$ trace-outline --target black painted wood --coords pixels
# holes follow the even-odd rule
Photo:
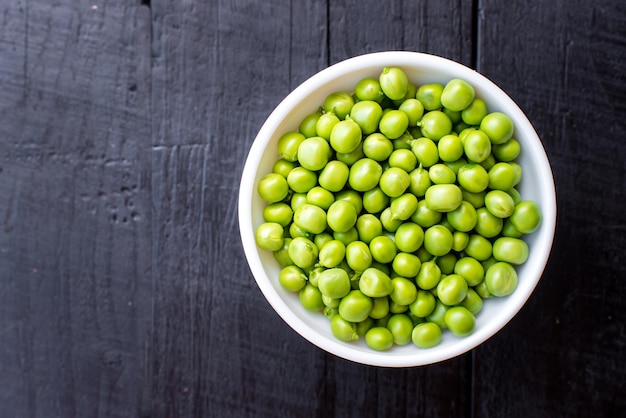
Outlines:
[[[564,2],[438,1],[228,1],[15,0],[2,3],[0,25],[0,390],[0,417],[463,416],[617,416],[626,407],[621,388],[626,373],[623,286],[625,164],[621,134],[624,129],[626,9],[618,1]],[[271,309],[254,282],[242,252],[236,215],[238,183],[249,146],[268,113],[290,90],[320,69],[353,55],[388,49],[423,51],[451,58],[476,68],[504,88],[526,112],[542,137],[552,163],[558,192],[559,216],[554,251],[543,279],[528,305],[498,336],[460,358],[427,367],[398,370],[362,366],[325,354],[292,331]]]

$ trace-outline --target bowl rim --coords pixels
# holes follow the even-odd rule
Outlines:
[[[551,166],[541,140],[523,111],[499,86],[477,71],[450,59],[428,53],[405,51],[384,51],[363,54],[340,61],[320,71],[301,83],[281,101],[266,119],[251,146],[242,172],[238,203],[239,229],[245,255],[254,278],[265,298],[275,311],[293,330],[320,349],[350,361],[367,365],[383,367],[415,367],[441,362],[461,355],[477,347],[497,333],[512,320],[526,303],[534,291],[545,269],[551,252],[556,226],[556,193]],[[499,104],[515,114],[516,131],[524,131],[524,137],[532,142],[534,155],[542,163],[537,167],[543,180],[539,186],[548,200],[542,200],[543,221],[540,229],[543,239],[538,242],[540,257],[531,268],[532,283],[526,286],[523,297],[517,297],[507,306],[506,315],[489,322],[488,326],[478,329],[470,336],[459,340],[457,344],[426,350],[419,350],[414,354],[403,356],[393,356],[372,350],[367,353],[348,348],[339,341],[314,337],[318,334],[309,332],[311,328],[296,315],[290,315],[290,309],[270,283],[262,265],[255,242],[251,216],[252,196],[256,189],[254,179],[264,151],[286,114],[305,97],[335,78],[336,74],[348,74],[374,64],[381,66],[427,67],[429,71],[438,71],[462,73],[464,79],[473,85],[479,84],[498,100]]]

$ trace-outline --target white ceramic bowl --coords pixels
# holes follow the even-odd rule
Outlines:
[[[242,243],[250,268],[259,287],[270,304],[286,323],[307,340],[330,353],[357,363],[388,367],[409,367],[430,364],[458,356],[478,346],[503,328],[519,311],[531,295],[542,275],[552,246],[556,220],[556,196],[550,165],[541,142],[526,116],[507,94],[492,82],[474,70],[447,59],[422,53],[394,51],[367,54],[345,60],[319,72],[300,85],[279,104],[264,123],[252,145],[242,175],[239,198],[239,220]],[[278,158],[276,147],[278,138],[287,131],[296,130],[301,120],[319,107],[330,93],[341,91],[352,92],[358,80],[367,77],[377,78],[384,66],[398,66],[406,72],[410,80],[418,85],[433,82],[444,83],[453,78],[462,78],[473,85],[477,95],[487,103],[489,111],[502,111],[511,117],[515,125],[515,138],[521,143],[522,153],[518,160],[523,169],[523,179],[519,189],[523,198],[536,201],[542,209],[543,219],[540,229],[525,238],[531,249],[528,261],[518,269],[519,283],[514,293],[508,297],[485,300],[483,310],[477,315],[475,331],[469,337],[459,338],[445,330],[441,344],[431,349],[420,349],[411,343],[405,346],[395,346],[387,352],[378,352],[368,348],[362,337],[358,342],[347,343],[337,340],[331,333],[328,319],[324,315],[307,311],[301,307],[297,295],[283,290],[277,279],[281,268],[270,252],[258,250],[255,244],[255,230],[263,221],[262,211],[265,204],[258,195],[256,188],[259,178],[272,171],[272,166]]]

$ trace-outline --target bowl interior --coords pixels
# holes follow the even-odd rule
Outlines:
[[[552,244],[556,219],[556,201],[553,177],[545,151],[534,129],[522,111],[499,87],[475,71],[447,59],[422,53],[391,51],[358,56],[336,64],[318,73],[299,86],[280,103],[265,122],[252,145],[242,176],[239,199],[239,217],[241,238],[249,265],[257,283],[267,300],[287,324],[313,344],[340,357],[363,364],[391,367],[408,367],[434,363],[465,353],[483,342],[503,327],[521,308],[537,285],[547,262]],[[385,352],[377,352],[367,347],[364,341],[345,343],[334,338],[330,331],[329,322],[323,315],[309,312],[301,307],[297,295],[284,290],[277,281],[280,267],[270,252],[257,250],[254,239],[254,231],[263,221],[262,210],[265,205],[255,189],[260,178],[271,171],[274,163],[279,157],[276,148],[278,138],[287,131],[296,130],[301,120],[307,115],[317,110],[329,94],[338,91],[352,92],[357,81],[366,77],[378,77],[384,66],[399,66],[406,72],[410,80],[418,85],[433,82],[444,83],[453,78],[462,78],[474,86],[477,95],[487,103],[489,112],[502,111],[511,117],[515,125],[515,137],[521,143],[522,152],[517,161],[523,168],[523,179],[518,188],[524,200],[534,200],[542,207],[543,219],[540,229],[524,238],[530,246],[529,260],[517,269],[519,277],[518,287],[512,295],[504,298],[493,298],[485,301],[482,311],[476,316],[476,329],[470,337],[459,338],[446,331],[440,345],[430,349],[420,349],[411,344],[402,347],[396,346]]]

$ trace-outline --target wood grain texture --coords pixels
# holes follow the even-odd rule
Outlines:
[[[495,408],[507,416],[553,417],[621,416],[626,402],[619,389],[626,377],[626,364],[622,361],[626,346],[626,335],[623,297],[625,293],[623,256],[626,252],[626,217],[619,203],[626,200],[623,132],[626,127],[623,117],[626,89],[621,75],[626,62],[626,7],[616,2],[556,2],[531,5],[524,2],[514,2],[504,9],[499,2],[483,1],[480,13],[479,69],[503,87],[527,113],[541,137],[553,167],[559,208],[555,245],[545,274],[529,304],[495,341],[476,350],[475,396],[483,401],[476,404],[475,414],[482,417]]]
[[[0,216],[3,222],[0,232],[0,299],[0,402],[3,416],[29,417],[138,416],[149,396],[147,369],[151,282],[150,277],[150,162],[149,71],[150,67],[149,16],[146,8],[130,7],[124,2],[109,2],[94,9],[92,2],[45,2],[21,1],[4,3],[0,48],[1,111]]]
[[[529,2],[493,0],[420,2],[409,1],[165,0],[13,0],[0,5],[0,406],[0,417],[382,417],[395,416],[617,417],[626,406],[621,385],[626,378],[623,255],[626,251],[625,216],[623,212],[626,148],[620,140],[625,127],[626,8],[617,1]],[[354,55],[390,49],[421,51],[444,56],[474,67],[495,81],[521,105],[537,129],[552,162],[558,194],[559,214],[555,246],[544,277],[527,306],[498,336],[457,359],[425,367],[404,369],[367,367],[328,355],[299,336],[276,315],[257,287],[243,255],[237,221],[237,196],[241,171],[251,143],[268,114],[293,88],[322,68]]]

